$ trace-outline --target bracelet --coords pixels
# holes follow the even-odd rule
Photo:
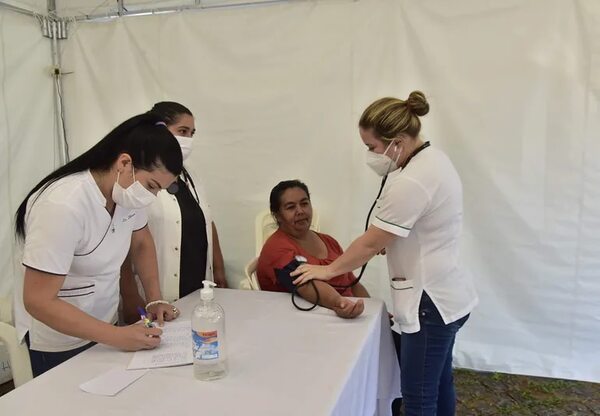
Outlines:
[[[170,302],[169,302],[165,300],[154,300],[156,301],[152,301],[146,304],[145,309],[147,312],[148,310],[148,308],[155,305],[160,304],[170,305]]]

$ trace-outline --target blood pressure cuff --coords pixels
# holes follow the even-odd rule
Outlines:
[[[290,274],[298,267],[305,262],[298,261],[296,258],[280,269],[276,268],[274,269],[277,280],[280,285],[286,289],[290,293],[294,291],[295,287],[293,281],[298,277],[292,277]]]

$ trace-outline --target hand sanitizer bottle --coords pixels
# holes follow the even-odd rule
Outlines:
[[[213,281],[203,280],[204,287],[201,291],[201,303],[195,307],[191,318],[192,332],[193,358],[194,375],[197,379],[206,381],[219,379],[223,377],[227,374],[227,361],[225,339],[225,316],[223,308],[214,301],[214,294],[213,287],[217,285]]]

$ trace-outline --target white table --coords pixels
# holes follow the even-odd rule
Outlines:
[[[322,415],[357,416],[390,415],[390,401],[399,394],[399,370],[384,304],[379,300],[366,299],[364,315],[354,320],[343,320],[324,307],[305,313],[296,310],[291,303],[289,294],[222,289],[217,289],[214,296],[226,311],[226,335],[229,360],[229,374],[221,380],[206,382],[195,380],[191,366],[155,369],[114,397],[97,396],[80,391],[78,385],[115,367],[125,368],[133,355],[106,346],[98,345],[0,398],[0,416],[41,415],[128,415],[174,415],[315,416]],[[183,317],[190,316],[193,308],[199,301],[199,290],[177,302]]]

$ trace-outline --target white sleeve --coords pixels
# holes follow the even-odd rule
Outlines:
[[[139,209],[135,210],[135,217],[133,227],[133,232],[138,231],[144,228],[148,223],[148,218],[147,209],[150,209],[148,208],[142,208],[144,209]]]
[[[431,198],[422,185],[410,177],[399,178],[388,188],[378,204],[378,209],[377,214],[372,224],[378,228],[402,237],[407,237],[412,229],[417,220],[421,217],[431,202]]]
[[[70,269],[74,254],[83,235],[83,222],[68,205],[47,200],[43,200],[31,204],[26,213],[25,222],[25,239],[23,259],[23,264],[28,267],[45,272],[58,275],[67,275]]]

